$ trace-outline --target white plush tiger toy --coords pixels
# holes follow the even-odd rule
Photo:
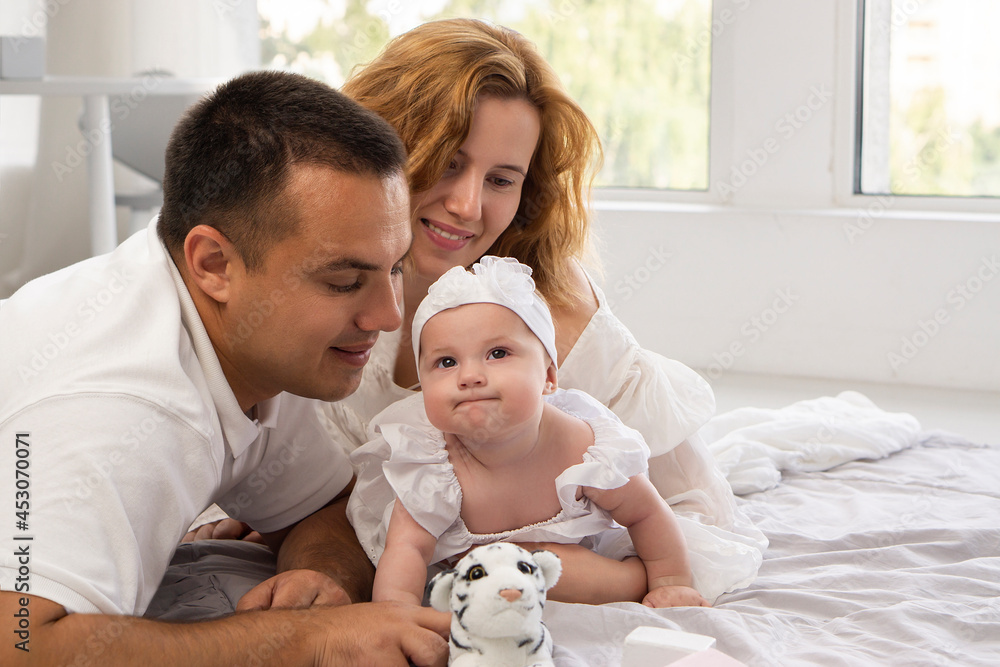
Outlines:
[[[451,569],[435,576],[429,584],[429,597],[432,608],[452,613],[449,667],[539,667],[552,665],[552,640],[542,620],[546,591],[556,583],[561,573],[561,562],[554,553],[542,550],[530,552],[512,543],[495,543],[473,549]]]

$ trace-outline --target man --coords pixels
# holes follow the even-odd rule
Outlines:
[[[20,513],[5,535],[0,572],[0,664],[84,665],[339,664],[440,664],[447,653],[440,616],[421,608],[372,604],[340,606],[367,599],[373,573],[345,518],[344,507],[353,476],[349,464],[323,431],[314,404],[343,398],[355,390],[378,332],[400,326],[400,268],[411,241],[404,149],[389,125],[327,86],[296,75],[262,72],[237,77],[195,106],[175,129],[167,150],[163,209],[159,219],[108,255],[87,260],[25,285],[0,307],[3,353],[0,357],[0,460],[4,468],[3,499]],[[177,543],[196,515],[213,501],[261,533],[278,558],[278,574],[249,593],[254,610],[214,621],[177,625],[141,619]]]

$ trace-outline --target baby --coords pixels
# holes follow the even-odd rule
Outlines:
[[[377,565],[373,599],[421,603],[429,564],[445,561],[479,545],[496,541],[582,543],[613,558],[637,554],[647,570],[648,592],[642,603],[652,607],[709,605],[692,586],[685,542],[671,510],[646,477],[648,450],[639,433],[623,425],[613,413],[584,392],[557,389],[555,334],[548,308],[535,292],[530,269],[513,259],[486,256],[469,272],[461,267],[452,268],[433,285],[414,315],[412,337],[422,393],[386,408],[373,422],[379,435],[351,456],[360,470],[348,512],[362,542]],[[365,499],[385,492],[389,484],[397,500],[381,517]],[[360,524],[379,522],[377,530],[365,532]]]

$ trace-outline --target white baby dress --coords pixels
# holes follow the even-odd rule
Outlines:
[[[633,476],[646,472],[648,449],[638,432],[625,426],[610,410],[578,390],[559,390],[545,398],[547,403],[590,424],[596,440],[579,463],[564,470],[554,482],[562,511],[549,520],[497,534],[471,534],[461,517],[462,492],[447,453],[443,434],[428,421],[420,393],[393,405],[374,418],[371,425],[380,435],[350,455],[358,475],[347,513],[367,554],[376,565],[384,549],[386,532],[393,501],[401,502],[413,518],[438,540],[431,563],[441,562],[474,546],[498,541],[580,543],[605,556],[619,560],[635,553],[626,530],[586,497],[577,498],[579,486],[609,489],[621,487]]]

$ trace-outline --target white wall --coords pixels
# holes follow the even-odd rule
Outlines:
[[[716,0],[713,66],[711,192],[667,196],[649,192],[604,193],[598,205],[598,233],[603,243],[606,291],[618,313],[644,345],[700,369],[711,380],[736,371],[1000,391],[1000,202],[929,201],[899,197],[856,197],[851,195],[855,69],[855,1],[802,2],[795,0]],[[751,175],[742,182],[732,171],[734,166]]]
[[[229,77],[260,64],[256,7],[254,0],[4,0],[0,5],[0,32],[7,35],[46,36],[46,74],[72,76],[128,77],[152,69],[167,71],[178,77]],[[53,169],[54,163],[68,164],[71,152],[80,164],[81,135],[78,124],[82,100],[71,97],[4,97],[0,98],[0,298],[6,297],[24,281],[85,258],[90,254],[86,167],[75,168],[67,173]],[[120,209],[119,232],[123,237],[128,224],[127,211]],[[129,175],[122,169],[115,174],[122,181]]]

